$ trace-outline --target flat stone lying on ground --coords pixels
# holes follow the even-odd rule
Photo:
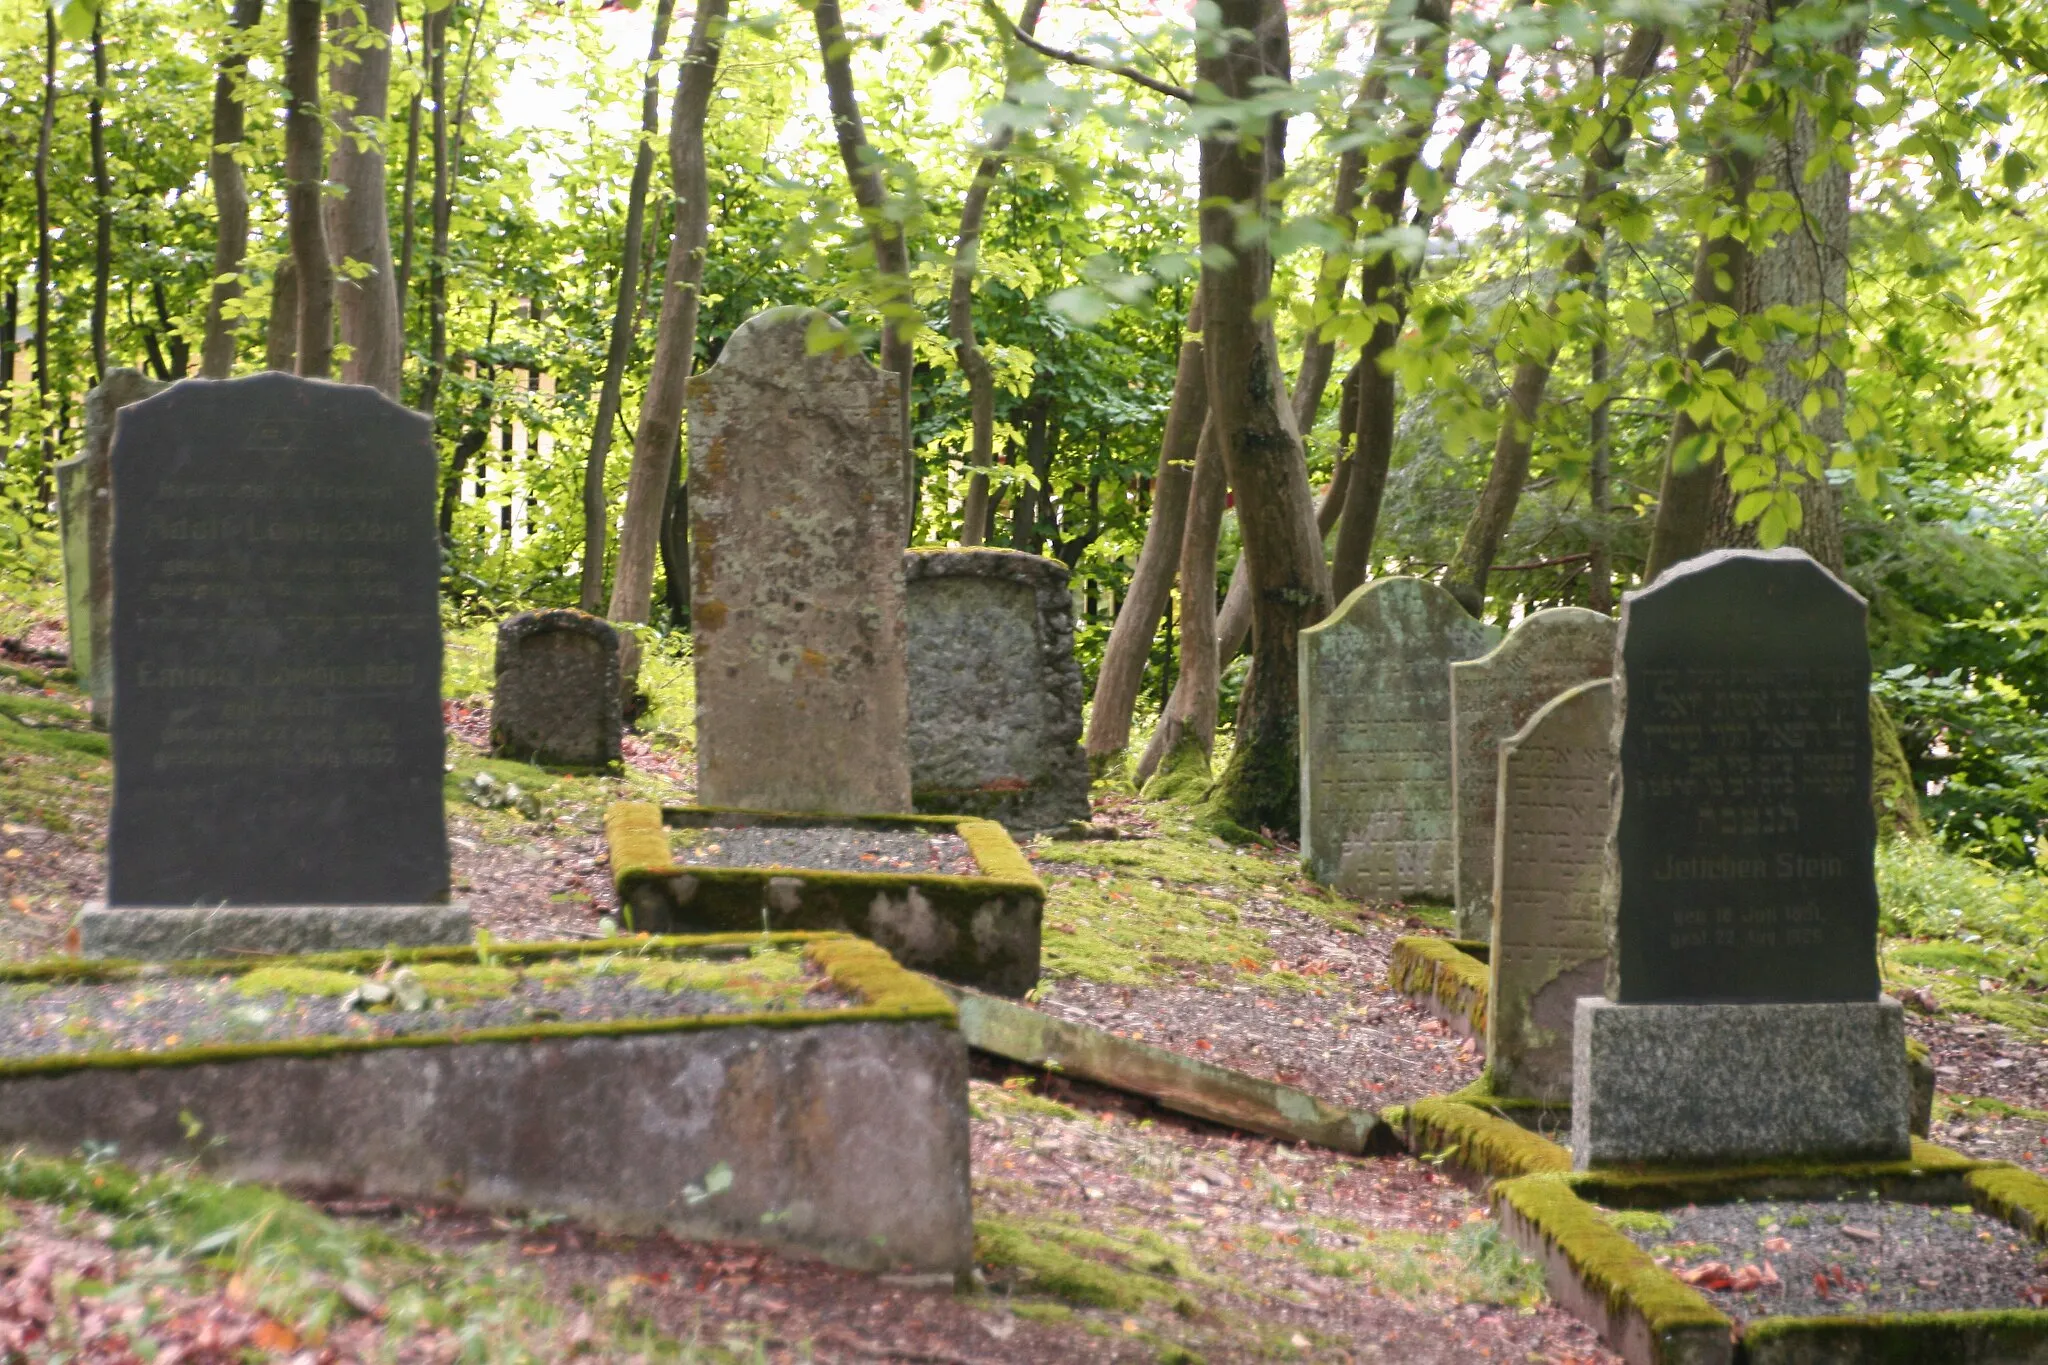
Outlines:
[[[904,555],[908,625],[909,748],[913,802],[918,812],[971,814],[997,820],[1017,833],[1054,829],[1089,818],[1090,771],[1081,745],[1083,684],[1073,647],[1073,620],[1066,565],[1055,560],[1008,550],[985,549],[913,549]]]
[[[1483,941],[1490,937],[1494,884],[1495,814],[1499,743],[1522,727],[1537,710],[1570,687],[1612,675],[1616,622],[1605,614],[1578,607],[1558,607],[1535,612],[1515,627],[1497,647],[1476,659],[1453,661],[1449,669],[1452,761],[1452,813],[1457,866],[1456,900],[1460,938]]]
[[[623,725],[619,635],[606,620],[571,608],[521,612],[502,621],[497,632],[491,722],[492,753],[535,763],[600,768],[620,762]]]
[[[1496,628],[1472,619],[1441,586],[1415,577],[1391,577],[1367,582],[1320,624],[1303,631],[1300,658],[1302,851],[1311,875],[1346,892],[1376,900],[1454,899],[1454,850],[1451,811],[1450,662],[1482,655],[1500,638]]]
[[[692,599],[699,798],[707,804],[758,810],[843,814],[908,812],[912,806],[907,741],[908,692],[902,555],[909,528],[896,376],[876,369],[846,343],[845,329],[818,310],[792,307],[764,311],[735,329],[714,367],[690,381],[689,503],[693,552]]]

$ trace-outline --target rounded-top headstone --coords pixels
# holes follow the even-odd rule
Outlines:
[[[521,612],[503,621],[497,632],[491,734],[492,752],[505,757],[572,766],[604,767],[620,760],[623,723],[620,675],[620,641],[616,629],[606,620],[571,608]]]
[[[1681,564],[1623,600],[1617,655],[1616,719],[1619,772],[1612,845],[1615,950],[1610,993],[1617,1002],[1782,1002],[1875,1001],[1879,993],[1868,697],[1870,669],[1864,599],[1801,551],[1719,551]]]

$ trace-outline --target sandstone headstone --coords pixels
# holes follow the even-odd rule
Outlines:
[[[910,776],[914,803],[920,812],[973,814],[997,820],[1018,833],[1052,829],[1089,817],[1090,772],[1081,746],[1083,681],[1075,658],[1068,569],[1057,560],[1002,549],[918,550],[904,554],[908,643]]]
[[[1496,1094],[1568,1104],[1572,1085],[1571,1037],[1576,1000],[1601,991],[1606,975],[1608,940],[1601,895],[1610,822],[1613,769],[1612,682],[1605,680],[1574,686],[1539,709],[1518,732],[1498,744],[1495,878],[1491,935],[1487,1054]]]
[[[85,440],[83,453],[55,465],[65,581],[71,665],[88,689],[94,723],[104,728],[110,723],[112,696],[110,633],[111,565],[110,452],[118,410],[160,391],[167,386],[130,368],[112,368],[85,398]]]
[[[689,495],[694,561],[692,596],[700,800],[706,805],[840,814],[904,812],[912,806],[907,743],[906,633],[902,560],[908,525],[896,375],[879,371],[845,344],[844,330],[817,309],[777,308],[753,317],[732,334],[714,367],[690,382]]]
[[[547,764],[600,767],[620,761],[623,724],[619,635],[609,622],[576,609],[555,609],[521,612],[501,622],[496,641],[491,736],[493,754]]]
[[[90,950],[121,951],[125,916],[142,926],[150,916],[126,907],[198,907],[201,918],[238,907],[403,907],[404,915],[373,914],[357,946],[466,937],[466,917],[448,908],[449,868],[443,816],[436,462],[426,419],[371,390],[270,373],[232,381],[186,380],[125,410],[113,445],[114,793],[108,841],[108,907],[81,928]],[[262,923],[262,915],[229,914],[238,934]],[[342,946],[345,924],[315,936],[325,946]],[[223,950],[262,944],[199,942],[191,946]],[[292,946],[306,946],[299,929],[279,929]]]
[[[1300,674],[1303,855],[1313,877],[1350,893],[1377,899],[1453,899],[1449,663],[1483,654],[1498,641],[1498,630],[1470,617],[1445,590],[1420,578],[1394,577],[1368,583],[1349,596],[1327,620],[1301,633]]]
[[[1612,617],[1583,608],[1565,607],[1534,612],[1508,634],[1498,647],[1478,658],[1450,664],[1453,817],[1457,867],[1456,900],[1460,938],[1485,941],[1491,931],[1495,810],[1499,742],[1520,728],[1541,706],[1575,685],[1612,674],[1616,624]]]

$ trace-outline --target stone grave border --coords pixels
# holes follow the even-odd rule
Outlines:
[[[1397,938],[1391,951],[1388,975],[1390,989],[1414,1002],[1483,1049],[1487,1031],[1490,944],[1483,941],[1417,935]]]
[[[1020,997],[1037,984],[1044,885],[1002,825],[980,817],[956,816],[806,814],[713,807],[669,807],[627,801],[609,806],[604,820],[613,879],[626,927],[646,932],[849,931],[887,945],[904,967],[993,994]],[[984,875],[842,871],[794,868],[681,865],[674,863],[667,833],[672,828],[698,828],[737,821],[752,826],[828,826],[955,833],[965,842]],[[949,943],[916,944],[889,928],[906,913],[932,916],[952,929]],[[999,945],[986,953],[981,945],[992,938]]]
[[[741,958],[758,946],[801,947],[831,982],[861,1002],[848,1008],[706,1013],[582,1022],[546,1021],[378,1038],[342,1035],[0,1059],[0,1113],[13,1114],[11,1141],[67,1150],[84,1138],[119,1141],[125,1159],[199,1159],[233,1179],[328,1182],[371,1195],[447,1198],[481,1209],[550,1208],[623,1231],[648,1230],[776,1244],[857,1268],[964,1271],[972,1252],[964,1091],[966,1052],[953,1003],[929,981],[900,967],[874,944],[843,934],[761,933],[524,943],[146,963],[132,960],[57,958],[0,967],[0,987],[160,980],[173,976],[223,976],[277,968],[361,972],[402,964],[490,965],[612,955],[659,960]],[[408,1115],[363,1101],[375,1093],[435,1095],[435,1108],[463,1110],[459,1094],[514,1095],[524,1107],[560,1091],[566,1071],[621,1099],[622,1112],[590,1114],[585,1095],[574,1113],[527,1114],[518,1132],[555,1136],[557,1147],[604,1154],[620,1121],[648,1122],[651,1105],[672,1141],[667,1153],[623,1153],[538,1177],[518,1170],[471,1173],[457,1149],[447,1170],[406,1147]],[[831,1153],[811,1151],[795,1183],[743,1179],[723,1201],[683,1187],[730,1155],[738,1165],[748,1135],[730,1125],[760,1101],[731,1093],[733,1075],[784,1093],[771,1102],[820,1110],[797,1133],[839,1134],[842,1124],[887,1125],[898,1111],[923,1140],[904,1141],[899,1181],[929,1185],[936,1196],[897,1227],[852,1185],[836,1190],[818,1176]],[[819,1065],[879,1070],[899,1079],[883,1107],[806,1084]],[[645,1087],[650,1071],[717,1077],[712,1089]],[[304,1125],[290,1116],[340,1108],[347,1123]],[[203,1148],[183,1129],[184,1112],[209,1123]]]
[[[1600,1208],[1660,1209],[1746,1198],[1823,1199],[1874,1187],[1890,1200],[1970,1206],[2048,1244],[2048,1179],[2008,1163],[1976,1160],[1916,1138],[1907,1160],[1852,1163],[1792,1162],[1729,1168],[1571,1172],[1571,1151],[1481,1107],[1484,1102],[1470,1090],[1387,1108],[1380,1116],[1414,1153],[1442,1154],[1457,1174],[1484,1191],[1507,1237],[1542,1266],[1551,1298],[1596,1329],[1606,1343],[1633,1365],[1874,1365],[1900,1360],[1939,1360],[1954,1365],[1998,1365],[2048,1354],[2048,1310],[2013,1309],[1866,1315],[1782,1316],[1753,1322],[1738,1340],[1732,1320],[1600,1216]]]

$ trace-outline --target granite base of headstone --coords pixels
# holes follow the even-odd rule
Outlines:
[[[1539,709],[1519,732],[1499,742],[1495,857],[1487,1019],[1487,1057],[1495,1094],[1558,1105],[1571,1101],[1574,1017],[1579,998],[1602,991],[1607,971],[1608,937],[1602,902],[1614,762],[1612,740],[1612,683],[1605,680],[1575,686]]]
[[[1573,685],[1611,676],[1616,625],[1612,617],[1580,607],[1560,607],[1534,612],[1513,629],[1497,647],[1480,657],[1450,664],[1453,835],[1456,860],[1456,902],[1459,938],[1484,941],[1491,931],[1494,882],[1495,810],[1499,743],[1514,733],[1541,707]]]
[[[1302,632],[1299,668],[1302,855],[1310,875],[1347,893],[1384,901],[1454,899],[1454,860],[1451,817],[1450,662],[1482,655],[1497,643],[1498,630],[1471,617],[1449,593],[1434,583],[1411,576],[1373,580],[1354,592],[1324,621]]]
[[[163,390],[166,385],[131,368],[114,368],[85,396],[85,445],[81,454],[54,466],[59,512],[71,666],[88,691],[93,723],[102,729],[110,725],[112,701],[111,626],[111,505],[110,452],[118,410]]]
[[[1089,818],[1090,771],[1081,745],[1083,681],[1074,653],[1069,571],[1060,561],[1008,549],[913,549],[903,556],[908,630],[909,755],[913,803],[920,813],[976,815],[998,821],[1017,834],[1056,829]]]
[[[180,956],[467,941],[468,915],[452,905],[444,815],[436,465],[427,420],[372,390],[269,373],[231,381],[185,380],[124,410],[112,446],[113,786],[106,903],[80,916],[81,948],[100,956]]]
[[[490,738],[493,755],[525,761],[574,767],[606,767],[621,761],[623,722],[619,634],[609,621],[574,609],[555,609],[521,612],[502,621],[497,633]]]
[[[1902,1012],[1879,991],[1865,602],[1803,552],[1725,550],[1683,563],[1623,601],[1615,683],[1617,774],[1606,892],[1614,941],[1607,996],[1580,1001],[1574,1027],[1573,1147],[1576,1166],[1905,1158],[1911,1151]]]

